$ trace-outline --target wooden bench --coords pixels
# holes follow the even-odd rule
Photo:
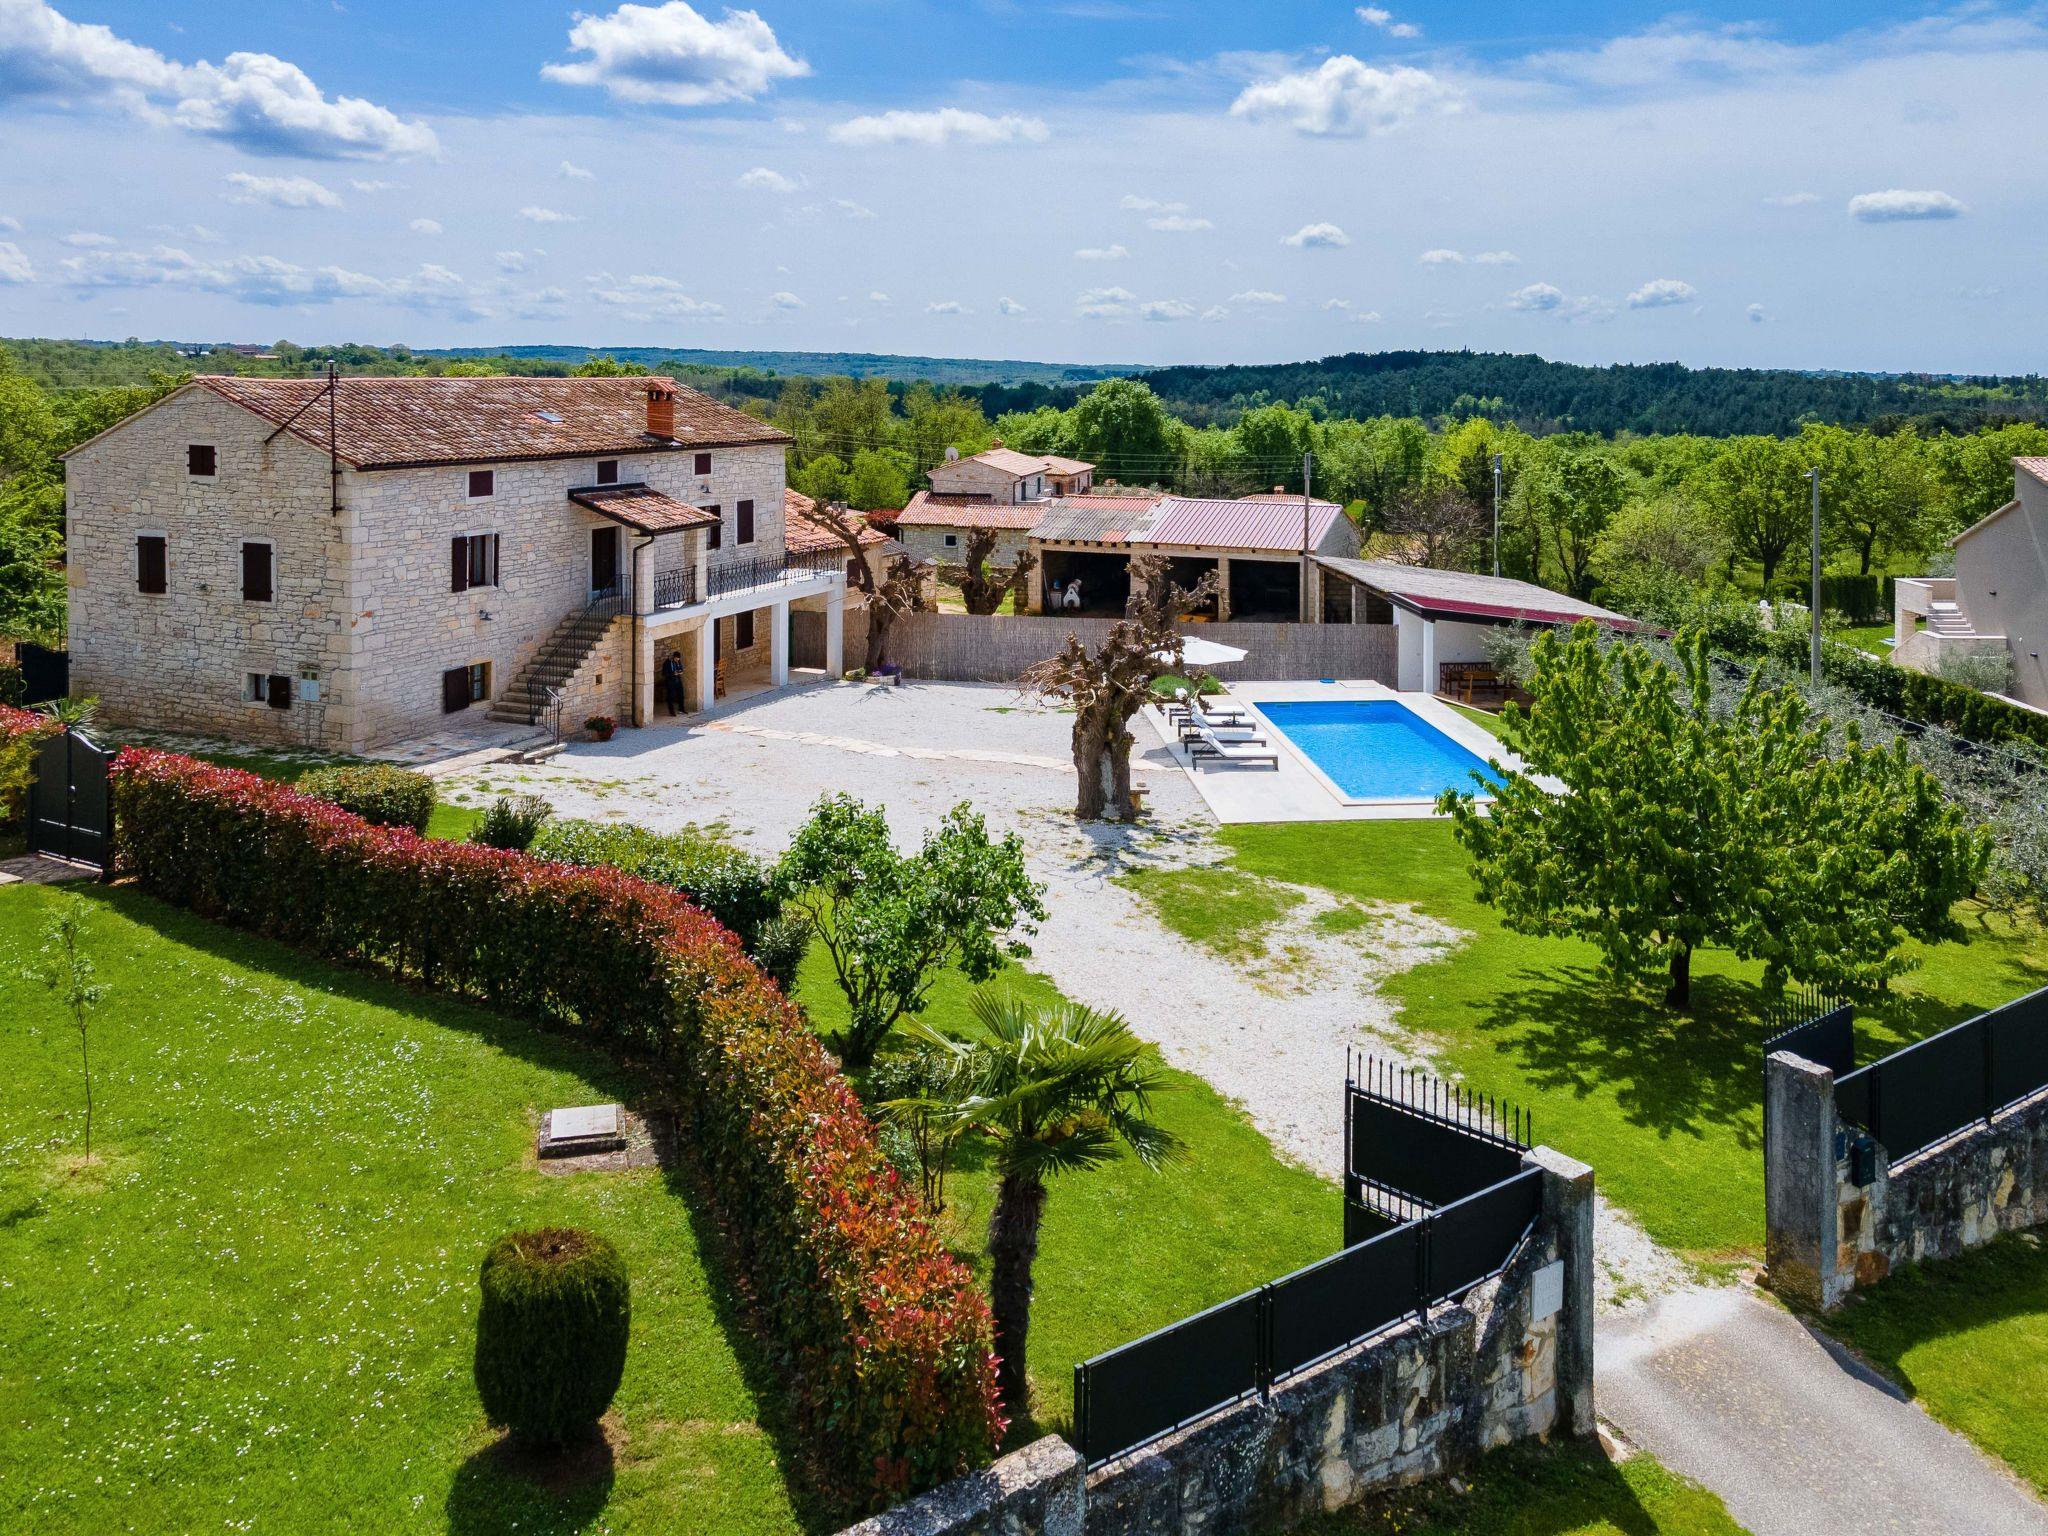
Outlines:
[[[1440,685],[1438,691],[1442,696],[1470,706],[1499,708],[1514,691],[1513,685],[1501,677],[1490,664],[1475,662],[1447,662],[1440,664]]]

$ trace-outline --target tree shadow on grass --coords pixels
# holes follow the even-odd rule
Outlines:
[[[1626,1536],[1660,1536],[1668,1529],[1643,1503],[1623,1472],[1595,1449],[1569,1444],[1516,1445],[1487,1454],[1467,1474],[1467,1487],[1442,1478],[1383,1495],[1296,1527],[1303,1536],[1372,1536],[1395,1532],[1413,1536],[1567,1536],[1593,1528],[1612,1529]]]
[[[1770,1031],[1766,1001],[1759,987],[1716,975],[1694,979],[1692,1012],[1678,1014],[1645,994],[1618,988],[1591,965],[1565,965],[1517,971],[1506,988],[1479,1005],[1478,1027],[1493,1048],[1512,1061],[1538,1091],[1581,1098],[1602,1090],[1611,1091],[1626,1121],[1660,1134],[1702,1136],[1712,1129],[1732,1129],[1739,1146],[1760,1146],[1763,1044]]]
[[[457,1536],[497,1536],[506,1531],[535,1532],[542,1536],[568,1536],[585,1531],[603,1512],[617,1475],[612,1448],[604,1436],[595,1434],[587,1441],[552,1453],[523,1447],[508,1437],[496,1440],[470,1456],[455,1473],[445,1506],[449,1530]]]

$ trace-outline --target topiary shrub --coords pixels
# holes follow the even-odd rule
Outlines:
[[[488,1252],[481,1267],[474,1377],[487,1420],[521,1438],[554,1446],[587,1434],[605,1414],[621,1381],[630,1327],[629,1281],[624,1263],[611,1243],[595,1235],[567,1227],[507,1233]]]
[[[303,793],[334,804],[374,825],[406,828],[423,834],[436,800],[433,781],[422,774],[384,763],[338,766],[315,770],[299,780],[296,787]]]
[[[501,796],[492,803],[469,835],[469,841],[494,848],[524,851],[530,848],[542,826],[553,815],[553,808],[544,798],[530,794]]]

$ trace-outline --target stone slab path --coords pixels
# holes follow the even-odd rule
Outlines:
[[[1811,1536],[1828,1531],[1883,1536],[2048,1536],[2048,1511],[2007,1469],[1934,1420],[1893,1386],[1771,1301],[1746,1287],[1689,1287],[1632,1310],[1603,1317],[1596,1331],[1596,1399],[1600,1413],[1666,1465],[1709,1486],[1754,1536]]]
[[[28,855],[0,860],[0,885],[19,883],[51,884],[98,879],[98,870],[56,859]]]

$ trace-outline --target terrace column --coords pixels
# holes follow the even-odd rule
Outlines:
[[[648,725],[654,715],[655,667],[655,648],[652,634],[644,620],[633,620],[630,626],[630,642],[636,649],[634,668],[634,695],[632,703],[632,723],[635,727]]]
[[[707,617],[696,631],[696,707],[699,712],[710,709],[715,701],[715,627],[718,620],[714,617]]]
[[[789,682],[790,607],[788,601],[784,600],[770,604],[770,682],[773,687],[784,687]]]
[[[1422,641],[1421,645],[1422,673],[1419,691],[1433,696],[1438,690],[1439,680],[1436,658],[1436,624],[1434,620],[1425,618],[1422,622]]]
[[[825,610],[825,650],[824,669],[829,680],[838,680],[845,672],[844,655],[844,626],[846,593],[843,584],[834,583],[828,591]]]
[[[1217,618],[1219,622],[1226,622],[1231,618],[1229,589],[1230,585],[1230,562],[1227,557],[1219,556],[1216,565],[1219,582],[1219,589],[1217,601]]]

